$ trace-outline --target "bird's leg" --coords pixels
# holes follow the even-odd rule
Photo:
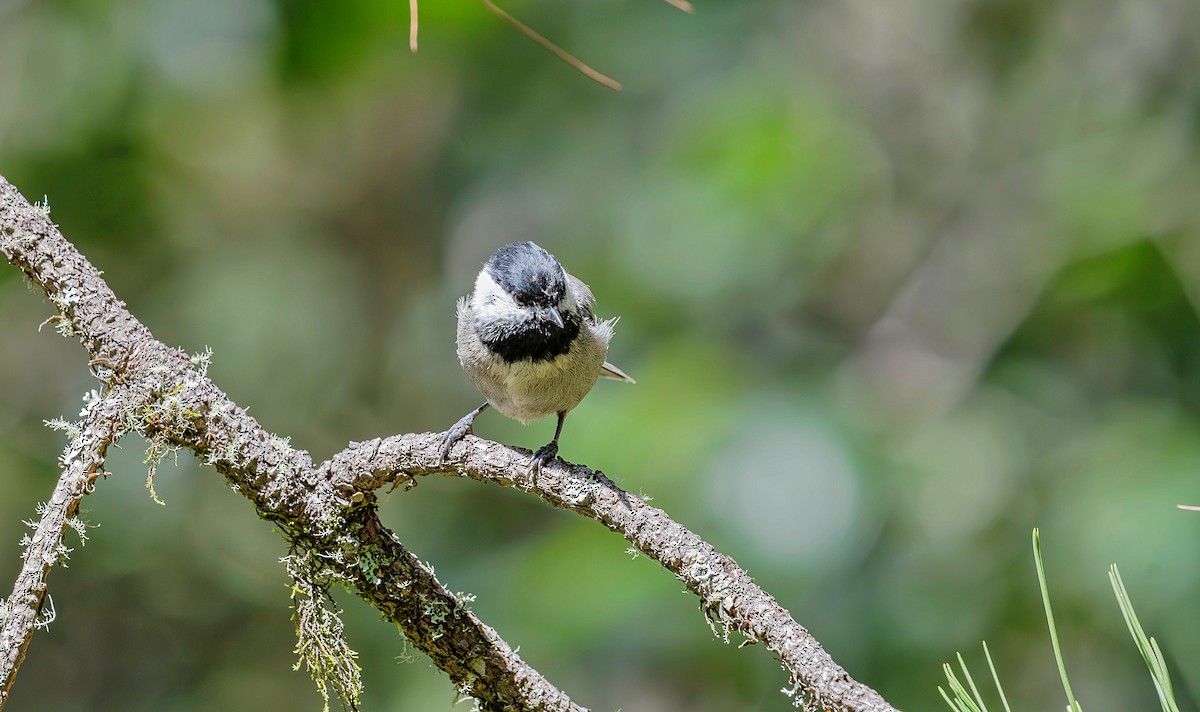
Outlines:
[[[557,424],[555,433],[553,439],[548,443],[537,450],[533,457],[529,468],[528,473],[532,475],[535,483],[543,465],[554,459],[558,452],[558,442],[567,412],[560,410],[557,414]]]
[[[473,420],[488,407],[490,403],[486,402],[462,418],[454,425],[444,433],[437,463],[439,467],[443,464],[453,446],[471,432]]]

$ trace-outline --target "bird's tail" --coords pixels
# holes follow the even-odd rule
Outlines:
[[[605,361],[601,368],[601,377],[622,381],[632,384],[637,383],[634,379],[612,364]]]

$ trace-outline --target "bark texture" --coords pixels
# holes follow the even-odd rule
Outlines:
[[[56,558],[46,556],[61,546],[64,523],[103,466],[104,449],[128,430],[137,431],[158,448],[187,448],[216,469],[293,543],[294,561],[320,562],[303,569],[320,586],[342,583],[400,627],[406,637],[486,710],[583,710],[516,654],[377,519],[375,488],[426,474],[456,475],[529,491],[555,506],[590,517],[619,533],[682,580],[699,597],[710,619],[763,643],[777,655],[791,678],[787,692],[812,709],[868,711],[893,710],[879,694],[851,678],[801,625],[734,562],[656,508],[618,488],[600,472],[561,462],[545,467],[536,483],[527,479],[528,452],[469,436],[441,470],[433,465],[440,440],[437,434],[409,434],[352,445],[320,466],[285,439],[268,432],[205,376],[205,361],[160,343],[127,309],[92,266],[60,233],[41,208],[30,204],[0,176],[0,252],[45,292],[58,311],[59,331],[79,339],[105,392],[86,415],[77,454],[64,456],[65,472],[29,550],[14,593],[2,608],[4,638],[0,640],[1,708],[40,611],[46,573]]]

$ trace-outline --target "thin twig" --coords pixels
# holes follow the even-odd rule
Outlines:
[[[82,538],[82,523],[75,519],[81,499],[91,491],[93,481],[104,473],[103,463],[107,448],[125,431],[120,424],[120,411],[115,406],[121,398],[104,398],[89,405],[84,418],[73,432],[62,459],[63,471],[49,500],[39,508],[40,518],[24,552],[22,568],[15,582],[13,592],[0,607],[0,710],[4,707],[33,635],[43,618],[43,602],[47,595],[47,578],[53,565],[64,563],[70,551],[63,542],[65,531],[72,526],[78,527]]]
[[[544,48],[574,68],[593,80],[615,91],[620,91],[622,87],[620,83],[592,68],[564,50],[496,5],[490,0],[480,0],[481,3],[495,14]]]
[[[416,53],[418,49],[418,0],[409,0],[410,14],[410,28],[409,45],[411,53]]]

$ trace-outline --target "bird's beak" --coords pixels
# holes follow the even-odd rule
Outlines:
[[[544,320],[551,322],[559,328],[563,328],[564,324],[563,320],[557,308],[555,307],[548,307],[543,313]]]

